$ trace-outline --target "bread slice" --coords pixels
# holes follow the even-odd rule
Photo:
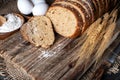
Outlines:
[[[81,16],[83,21],[83,25],[81,30],[82,32],[83,33],[90,24],[91,20],[91,16],[90,18],[89,13],[87,13],[85,9],[78,3],[74,0],[68,0],[66,1],[61,1],[61,4],[68,5],[73,7],[78,11]]]
[[[118,0],[114,0],[114,6],[120,1]]]
[[[84,22],[82,29],[82,33],[87,29],[92,22],[92,16],[90,16],[90,12],[88,13],[84,7],[80,4],[74,0],[70,0],[72,1],[66,1],[74,5],[73,8],[74,6],[76,10],[77,9],[82,17],[82,18]]]
[[[111,6],[111,9],[115,7],[118,1],[119,4],[119,0],[109,0],[111,1],[109,6]]]
[[[23,37],[23,38],[36,46],[40,46],[46,48],[47,48],[51,45],[52,45],[55,39],[53,30],[52,25],[50,19],[45,16],[35,16],[37,17],[32,17],[29,21],[22,26],[20,30]]]
[[[102,0],[103,3],[104,1],[104,6],[105,12],[109,10],[106,9],[109,9],[107,8],[108,6],[107,2],[108,4],[107,0]]]
[[[67,3],[69,4],[70,2],[72,5],[71,6],[74,6],[75,5],[75,7],[77,10],[80,11],[81,16],[83,14],[83,15],[86,15],[85,17],[89,18],[89,19],[87,19],[88,21],[92,23],[94,21],[94,13],[93,12],[94,12],[93,5],[91,5],[90,0],[55,0],[58,3],[58,2],[61,3],[61,2],[67,2]],[[78,7],[80,10],[78,10]],[[85,20],[84,17],[83,20]],[[77,9],[76,6],[77,6]],[[69,2],[69,3],[68,3]],[[82,13],[81,13],[82,12]]]
[[[95,19],[96,10],[95,7],[91,1],[91,0],[79,0],[80,2],[83,2],[86,3],[86,5],[84,5],[86,7],[88,6],[88,8],[87,8],[89,10],[89,14],[91,14],[92,17],[91,20],[90,19],[91,23],[93,23]],[[90,10],[89,9],[90,9]]]
[[[96,20],[99,16],[99,6],[96,0],[91,0],[91,1],[95,7],[96,8],[96,12],[95,14]]]
[[[85,0],[72,0],[70,1],[74,1],[81,5],[85,10],[90,18],[94,18],[92,16],[92,12],[89,6],[88,5]]]
[[[53,4],[59,4],[66,5],[73,8],[78,11],[78,12],[81,16],[83,21],[84,24],[86,20],[85,15],[85,14],[87,14],[88,13],[84,10],[86,9],[83,9],[83,8],[80,4],[75,1],[77,0],[60,0],[62,1],[58,1]],[[84,15],[84,11],[85,13]],[[81,8],[82,8],[82,9],[81,10]],[[87,18],[88,18],[88,17],[87,16]]]
[[[110,7],[111,5],[110,6],[111,1],[112,0],[107,0],[107,8],[110,9],[109,5]]]
[[[63,4],[59,3],[54,3],[49,9],[46,14],[46,16],[48,16],[51,20],[54,26],[55,31],[61,35],[65,37],[73,38],[77,36],[81,33],[81,29],[83,25],[83,21],[81,16],[79,12],[74,7],[69,5],[70,4],[66,4],[62,3]]]
[[[103,0],[96,0],[98,4],[99,8],[99,17],[103,14],[104,10],[102,7],[103,7],[102,2],[101,1]]]
[[[103,15],[106,11],[106,1],[105,0],[101,0],[103,12]]]

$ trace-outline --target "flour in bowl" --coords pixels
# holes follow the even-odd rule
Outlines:
[[[0,33],[4,33],[13,31],[18,29],[22,26],[23,22],[20,17],[17,16],[13,14],[7,14],[9,15],[5,15],[5,18],[8,20],[1,26],[0,27]]]

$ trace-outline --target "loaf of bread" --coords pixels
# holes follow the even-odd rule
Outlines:
[[[30,42],[36,46],[40,46],[46,48],[47,48],[51,45],[52,45],[55,39],[54,36],[53,28],[51,23],[50,19],[45,16],[35,16],[37,17],[32,17],[32,18],[27,21],[29,22],[27,22],[22,26],[20,30],[22,35],[24,39]]]
[[[55,31],[59,34],[65,37],[72,38],[74,38],[82,34],[96,19],[102,16],[105,12],[109,11],[114,8],[114,7],[117,3],[120,0],[56,0],[51,6],[48,10],[46,14],[46,16],[50,18],[53,24]]]

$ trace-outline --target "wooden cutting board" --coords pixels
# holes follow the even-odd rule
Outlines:
[[[54,45],[47,49],[44,49],[40,47],[35,47],[28,42],[24,40],[23,39],[20,33],[18,32],[6,39],[0,41],[0,56],[5,59],[4,60],[6,65],[7,72],[12,76],[14,80],[76,80],[74,79],[78,76],[82,76],[92,64],[94,64],[98,57],[99,59],[103,54],[104,52],[109,46],[117,37],[119,35],[120,29],[119,27],[114,27],[112,23],[108,23],[109,25],[110,26],[105,26],[108,25],[105,23],[110,22],[114,22],[114,20],[110,18],[111,19],[107,20],[105,19],[106,22],[101,22],[105,18],[100,18],[102,19],[98,19],[96,23],[88,28],[88,29],[81,37],[74,39],[70,39],[59,36],[57,36]],[[106,24],[106,25],[102,25],[103,23]],[[96,24],[99,22],[101,24]],[[97,55],[100,54],[99,56]]]

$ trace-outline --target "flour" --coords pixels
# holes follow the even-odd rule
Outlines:
[[[13,31],[18,29],[22,26],[23,22],[20,18],[13,14],[9,14],[4,17],[8,20],[1,26],[0,27],[0,33],[4,33]]]
[[[41,59],[42,58],[54,57],[53,56],[55,57],[56,52],[44,51],[40,51],[43,52],[37,57]]]
[[[42,54],[38,57],[43,57],[46,58],[54,56],[47,51],[42,51]]]

